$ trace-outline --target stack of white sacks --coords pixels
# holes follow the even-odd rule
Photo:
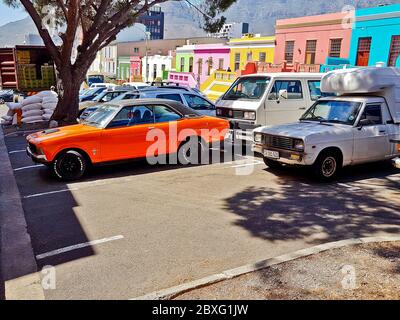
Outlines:
[[[56,93],[52,91],[44,91],[37,94],[38,95],[31,96],[23,100],[22,103],[7,103],[9,111],[5,117],[3,117],[4,122],[3,123],[7,125],[13,124],[17,124],[17,110],[22,110],[22,123],[33,123],[45,121],[49,121],[53,114],[58,102],[58,97]]]

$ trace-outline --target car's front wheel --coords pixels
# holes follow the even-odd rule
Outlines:
[[[334,180],[337,176],[339,172],[342,167],[342,163],[339,155],[335,152],[323,152],[318,158],[313,167],[314,174],[316,177],[318,179],[326,182]]]
[[[87,167],[87,161],[83,155],[79,152],[74,150],[71,150],[60,153],[54,162],[53,166],[53,170],[56,176],[60,179],[66,181],[78,180],[85,174]]]

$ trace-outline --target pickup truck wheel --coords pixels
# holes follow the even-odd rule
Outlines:
[[[320,155],[317,160],[313,167],[314,174],[319,180],[328,182],[333,180],[337,177],[338,173],[342,166],[339,159],[338,155],[332,152],[328,152]]]
[[[83,176],[86,170],[87,166],[87,162],[84,156],[77,151],[71,150],[69,151],[63,152],[59,155],[57,157],[53,165],[53,170],[56,176],[60,179],[66,181],[78,180]]]
[[[282,165],[280,162],[273,160],[264,157],[264,163],[271,169],[279,169],[283,166]]]

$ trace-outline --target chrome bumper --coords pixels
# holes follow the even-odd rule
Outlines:
[[[272,159],[272,160],[276,160],[278,162],[289,165],[303,165],[303,166],[307,165],[306,160],[305,162],[306,157],[306,153],[295,152],[297,151],[284,150],[268,147],[261,144],[253,144],[252,147],[252,152],[260,154],[264,157],[265,157],[264,152],[266,150],[276,151],[280,153],[280,158],[276,159]]]
[[[27,155],[35,162],[43,164],[47,164],[48,162],[48,161],[45,155],[37,155],[33,153],[28,145],[26,149]]]

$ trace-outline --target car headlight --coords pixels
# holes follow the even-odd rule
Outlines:
[[[244,114],[243,118],[246,120],[256,120],[256,113],[254,112],[244,112]]]
[[[304,141],[300,140],[295,140],[294,147],[295,150],[299,151],[303,151],[305,150],[305,146]]]
[[[255,133],[254,136],[254,141],[257,143],[261,143],[262,141],[262,134],[260,133]]]
[[[216,110],[216,114],[219,116],[223,115],[222,114],[222,109],[218,108]]]

